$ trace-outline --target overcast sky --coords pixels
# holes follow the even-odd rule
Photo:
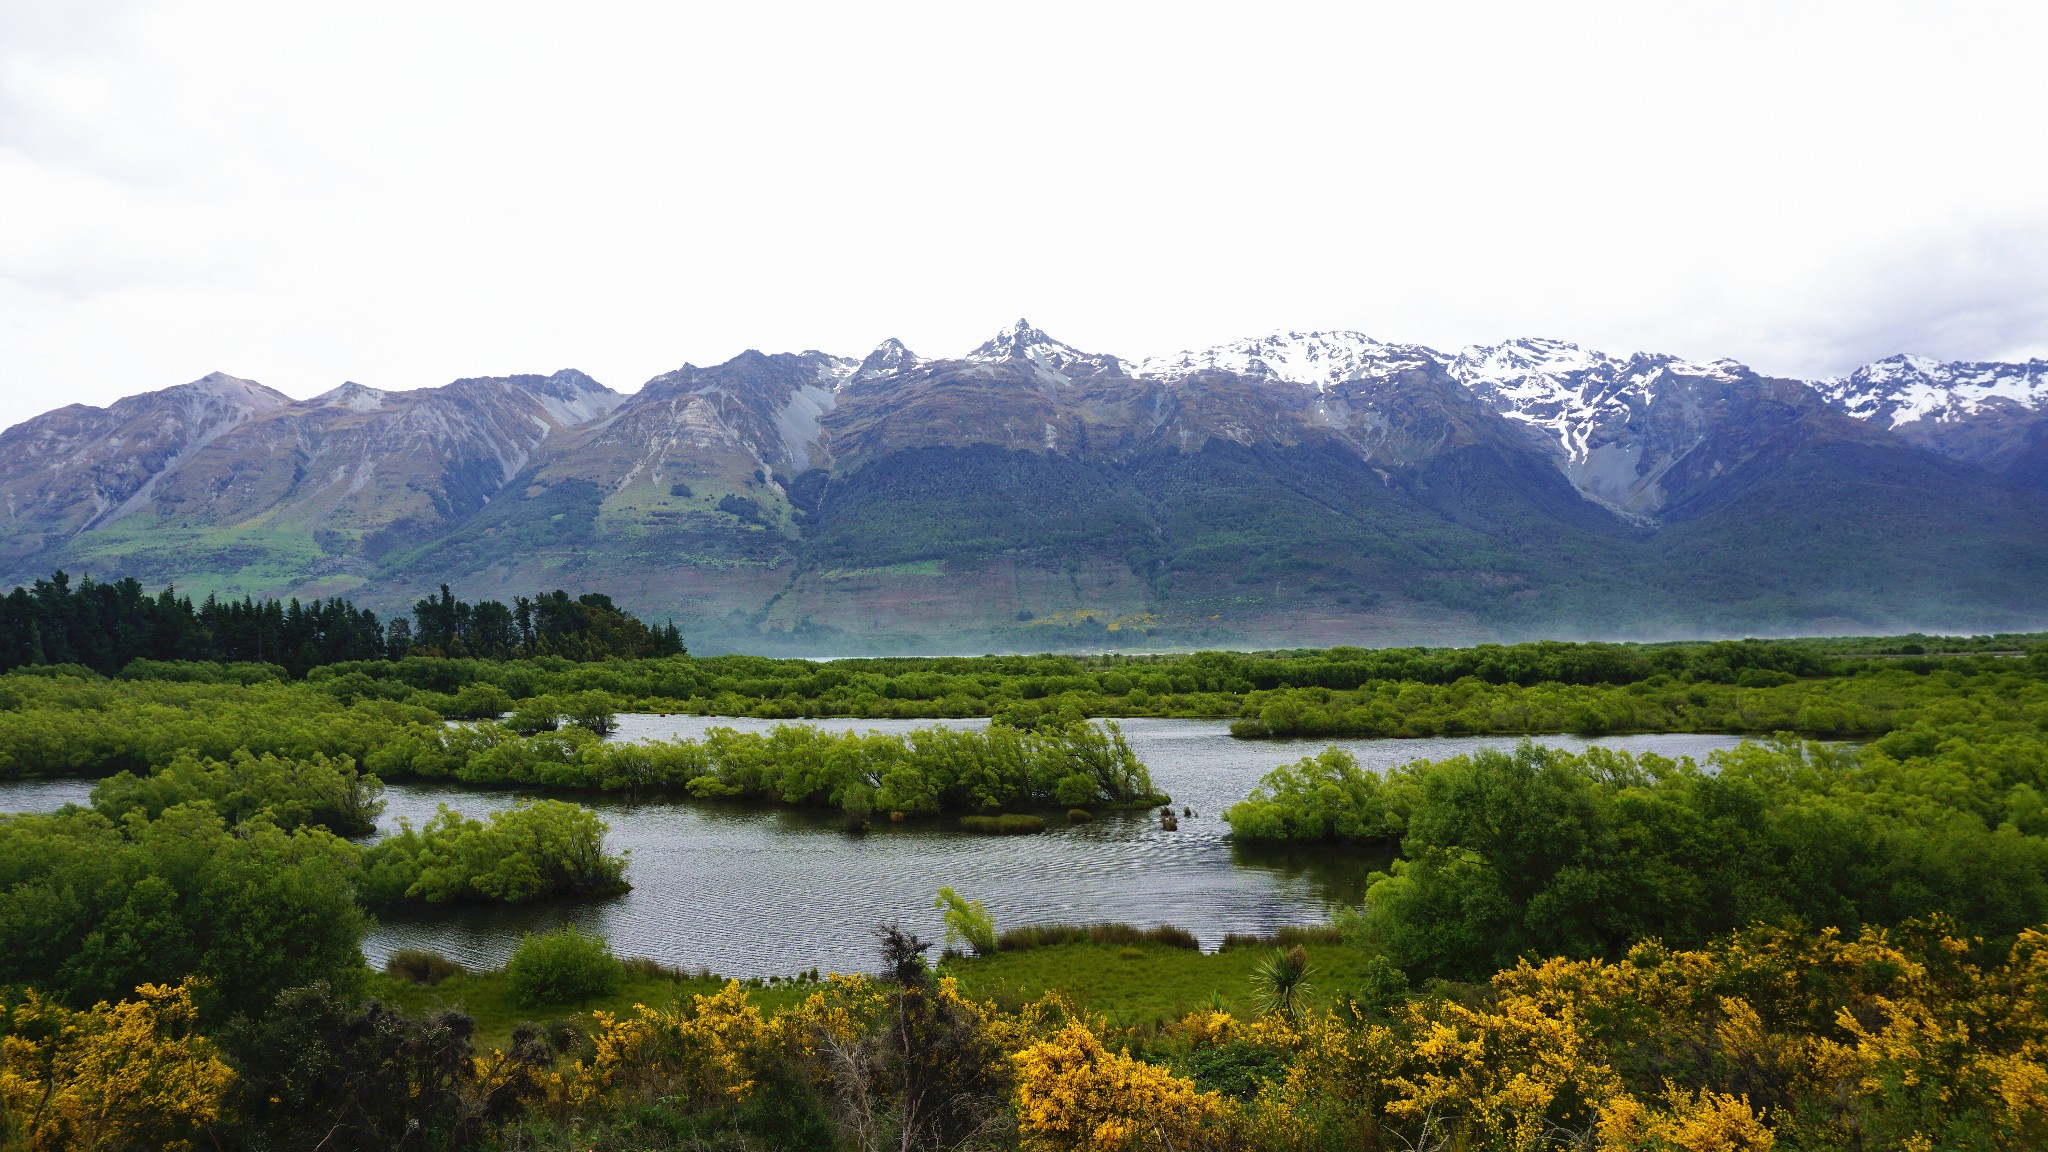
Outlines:
[[[1284,328],[1344,328],[1447,347],[1520,335],[1552,335],[1607,349],[1735,357],[1777,374],[1822,375],[1897,351],[1986,360],[2048,354],[2048,4],[1283,4],[867,4],[175,3],[0,0],[0,425],[70,401],[99,403],[221,370],[307,397],[350,379],[381,388],[429,387],[462,376],[579,367],[624,390],[684,362],[716,363],[746,348],[861,353],[892,334],[925,354],[960,353],[1018,315],[1081,347],[1135,357]]]

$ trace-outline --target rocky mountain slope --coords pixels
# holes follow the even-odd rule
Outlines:
[[[470,596],[570,585],[610,590],[638,612],[683,623],[698,646],[823,652],[1152,643],[1277,643],[1901,627],[2008,627],[2048,620],[2047,366],[1884,361],[1835,381],[1773,380],[1734,362],[1604,354],[1554,340],[1518,340],[1448,353],[1347,332],[1284,333],[1139,361],[1076,349],[1021,321],[959,357],[925,357],[890,339],[859,360],[816,352],[743,355],[709,369],[686,365],[623,397],[577,372],[478,380],[395,394],[349,385],[304,402],[222,375],[100,408],[64,408],[0,433],[0,565],[12,580],[64,566],[218,591],[349,595],[392,605],[446,580]]]
[[[484,508],[550,438],[609,412],[622,396],[573,370],[549,376],[466,379],[438,388],[388,393],[350,383],[310,400],[295,401],[256,384],[215,374],[191,384],[124,400],[102,411],[74,405],[0,433],[0,489],[9,495],[7,565],[17,578],[58,563],[205,590],[245,592],[267,587],[313,596],[361,587],[392,549],[454,528]]]

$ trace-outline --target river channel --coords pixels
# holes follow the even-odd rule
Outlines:
[[[873,926],[893,919],[930,938],[941,934],[933,894],[946,884],[986,904],[999,928],[1029,923],[1118,921],[1180,925],[1213,949],[1227,933],[1265,933],[1283,925],[1324,920],[1333,902],[1355,900],[1374,861],[1335,851],[1253,852],[1232,848],[1219,815],[1272,768],[1337,743],[1375,770],[1516,743],[1507,737],[1376,740],[1245,741],[1232,738],[1224,721],[1122,720],[1123,732],[1159,787],[1192,812],[1174,832],[1162,831],[1152,813],[1099,816],[1094,822],[1020,836],[970,836],[942,824],[877,825],[868,836],[850,836],[827,816],[679,801],[627,802],[596,796],[576,796],[610,824],[609,846],[629,851],[631,892],[610,900],[509,909],[465,907],[383,918],[364,945],[373,964],[400,947],[432,948],[472,968],[499,966],[524,934],[567,922],[608,936],[615,952],[743,977],[806,969],[857,970],[871,966]],[[392,782],[380,828],[430,819],[440,803],[472,816],[518,803],[533,794]],[[1673,734],[1597,738],[1546,736],[1540,742],[1573,750],[1595,745],[1695,759],[1740,742],[1729,736]],[[630,715],[621,717],[617,741],[699,736],[712,725],[763,731],[775,721],[715,717]],[[0,811],[47,811],[88,798],[92,780],[0,782]],[[895,732],[936,723],[976,728],[986,721],[824,720],[821,727]]]

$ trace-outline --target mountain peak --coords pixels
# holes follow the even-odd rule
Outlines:
[[[1031,325],[1028,319],[1021,318],[1001,329],[992,337],[968,353],[965,358],[972,361],[993,362],[1014,359],[1030,359],[1033,349],[1055,350],[1077,355],[1078,351],[1052,337]]]
[[[388,395],[384,392],[352,381],[345,381],[342,385],[309,401],[313,405],[324,407],[341,407],[359,413],[381,410]]]
[[[1838,408],[1861,419],[1878,420],[1891,429],[1929,419],[1953,423],[1989,410],[2015,407],[2036,412],[2048,411],[2048,361],[2037,359],[2025,362],[1946,362],[1923,356],[1900,353],[1858,368],[1847,376],[1814,381],[1812,386]]]
[[[930,361],[916,354],[894,336],[884,340],[862,360],[850,377],[850,382],[858,382],[912,371]]]
[[[562,369],[546,377],[536,388],[560,396],[610,393],[615,391],[578,369]]]
[[[1482,378],[1507,373],[1538,373],[1546,376],[1586,371],[1616,364],[1614,358],[1569,341],[1543,337],[1521,337],[1490,345],[1470,345],[1460,350],[1453,359],[1454,364],[1464,367],[1469,375]]]
[[[1288,382],[1326,391],[1336,384],[1390,370],[1414,367],[1437,356],[1417,345],[1388,344],[1356,331],[1287,331],[1233,341],[1223,345],[1146,358],[1136,364],[1135,374],[1174,381],[1203,371],[1229,372],[1240,376]]]
[[[1033,364],[1042,375],[1060,383],[1069,383],[1074,376],[1121,371],[1120,362],[1113,356],[1083,352],[1054,338],[1021,318],[964,356],[970,362],[995,363],[1021,361]]]
[[[210,397],[247,404],[259,412],[291,403],[289,397],[257,382],[214,371],[186,384],[166,390],[167,392]]]

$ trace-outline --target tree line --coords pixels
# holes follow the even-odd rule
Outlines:
[[[410,656],[521,659],[551,656],[577,661],[683,655],[686,647],[673,623],[652,627],[616,606],[609,596],[591,592],[573,598],[561,590],[515,599],[511,605],[488,599],[471,603],[455,598],[447,585],[388,622],[342,598],[307,601],[246,598],[226,601],[211,595],[197,602],[169,587],[153,595],[131,577],[103,583],[88,576],[75,583],[60,571],[0,597],[0,671],[29,666],[77,664],[111,675],[138,660],[269,664],[299,678],[315,667],[354,661],[397,660]]]

